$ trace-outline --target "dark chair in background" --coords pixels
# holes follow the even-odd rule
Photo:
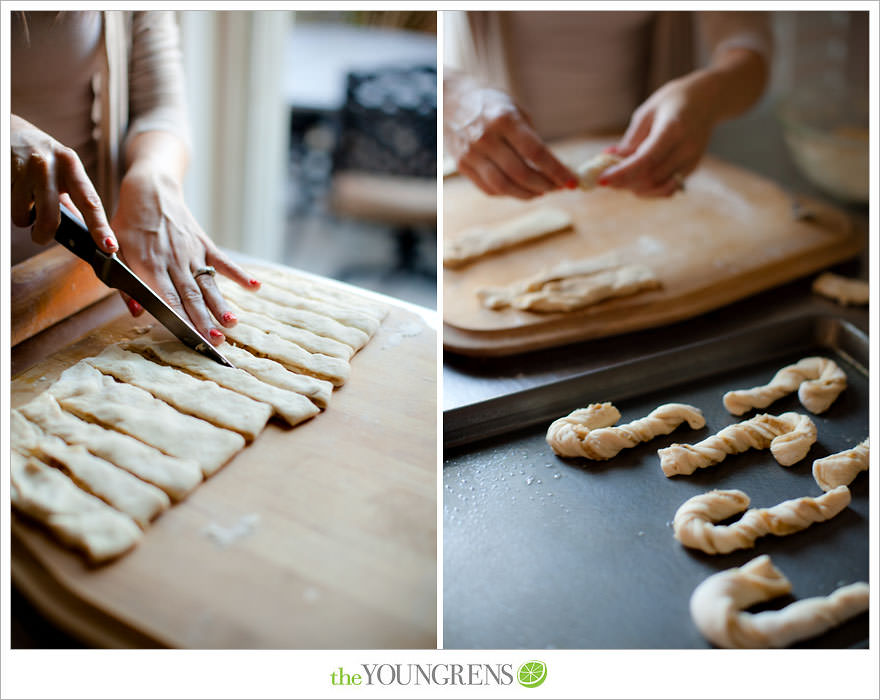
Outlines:
[[[434,67],[407,67],[348,73],[345,104],[339,114],[338,136],[333,156],[329,208],[335,215],[387,224],[394,238],[396,257],[392,266],[382,269],[375,266],[351,265],[340,271],[339,279],[349,279],[365,275],[411,275],[436,279],[436,227],[437,137],[436,72]],[[419,255],[420,235],[430,235],[430,254]]]

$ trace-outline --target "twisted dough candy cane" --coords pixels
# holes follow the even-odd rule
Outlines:
[[[868,609],[869,601],[869,589],[867,583],[859,582],[839,588],[827,597],[815,597],[797,601],[779,610],[770,610],[754,614],[743,611],[748,607],[789,593],[792,588],[791,583],[772,563],[769,556],[761,555],[741,567],[722,571],[707,578],[693,592],[690,599],[690,611],[693,621],[704,637],[717,646],[724,648],[781,648],[798,641],[819,635]]]
[[[828,491],[838,486],[850,484],[861,471],[867,471],[869,466],[869,442],[867,438],[851,449],[830,455],[814,461],[812,472],[817,483],[823,491]]]
[[[769,447],[778,464],[789,466],[803,459],[816,439],[817,433],[815,425],[808,416],[794,412],[788,412],[778,416],[762,414],[748,420],[726,427],[714,435],[694,445],[677,444],[658,450],[663,473],[668,477],[678,474],[691,474],[699,468],[704,468],[722,461],[729,454],[741,453],[751,448],[762,449]]]
[[[814,523],[828,520],[843,510],[851,501],[849,489],[845,486],[840,486],[817,498],[805,497],[788,500],[766,509],[749,509],[738,522],[728,525],[717,525],[713,524],[746,509],[751,501],[744,492],[737,490],[715,490],[692,497],[679,507],[673,521],[674,537],[685,546],[701,550],[708,554],[725,554],[735,550],[752,547],[756,539],[766,534],[785,535],[805,529]]]
[[[686,420],[692,429],[704,427],[705,421],[700,410],[690,405],[674,403],[661,405],[645,417],[624,425],[611,427],[621,417],[619,412],[611,403],[603,403],[576,410],[570,414],[553,422],[548,429],[546,440],[556,454],[565,457],[584,457],[594,460],[606,460],[612,458],[622,450],[661,435],[668,434]]]
[[[797,390],[800,401],[805,408],[813,414],[823,413],[846,387],[847,382],[846,375],[834,361],[821,357],[809,357],[779,370],[767,385],[747,389],[727,392],[723,398],[724,407],[733,415],[741,415],[752,408],[764,408],[783,396]]]

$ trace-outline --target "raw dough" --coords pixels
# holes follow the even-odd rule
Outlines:
[[[651,270],[643,265],[624,265],[620,263],[616,254],[607,254],[602,256],[573,261],[565,261],[550,269],[505,287],[491,287],[478,290],[477,294],[484,307],[495,310],[509,307],[536,312],[572,311],[589,306],[610,298],[631,295],[644,290],[657,288],[661,285]]]
[[[746,509],[751,501],[744,492],[737,490],[715,490],[689,498],[677,511],[673,521],[674,536],[685,546],[698,549],[708,554],[726,554],[734,550],[753,547],[755,540],[766,534],[785,535],[805,529],[814,523],[829,520],[849,505],[851,498],[849,490],[846,486],[840,486],[817,498],[805,497],[784,501],[771,508],[750,509],[736,522],[730,525],[718,525],[714,524]]]
[[[785,576],[773,566],[769,556],[763,554],[739,568],[734,568],[714,574],[697,586],[690,598],[690,611],[693,621],[704,637],[717,646],[724,648],[783,648],[797,641],[817,636],[868,609],[869,601],[869,586],[861,582],[839,588],[829,596],[809,598],[792,603],[780,610],[769,610],[754,614],[743,611],[748,607],[790,593],[793,588]]]
[[[328,381],[305,375],[292,372],[273,360],[258,357],[243,349],[227,344],[223,351],[226,357],[239,369],[266,383],[291,392],[305,395],[316,405],[321,408],[326,408],[330,400],[333,389],[333,385]]]
[[[849,485],[861,471],[867,471],[869,467],[869,439],[867,438],[851,449],[836,453],[814,461],[812,471],[814,477],[817,483],[823,491],[828,491],[840,485]]]
[[[38,427],[26,419],[20,412],[13,410],[10,417],[10,428],[11,448],[26,456],[33,456],[48,464],[57,464],[77,485],[130,517],[143,528],[154,518],[170,506],[169,498],[163,491],[104,460],[93,455],[81,446],[72,446],[55,436],[47,435]]]
[[[623,159],[619,156],[612,153],[603,152],[596,155],[584,163],[575,170],[578,176],[580,188],[586,190],[594,189],[598,185],[598,181],[602,173],[609,168],[621,162]]]
[[[272,283],[264,282],[259,291],[261,297],[282,306],[307,311],[328,317],[343,325],[358,329],[372,337],[381,325],[381,321],[374,315],[364,310],[350,306],[345,306],[337,301],[326,301],[297,295],[282,287]],[[218,279],[218,285],[224,294],[234,283]]]
[[[99,423],[134,437],[172,456],[195,459],[205,476],[213,474],[245,445],[244,438],[237,433],[216,427],[205,421],[180,413],[167,404],[155,398],[142,389],[116,381],[103,375],[86,362],[80,361],[62,373],[60,378],[48,390],[63,408],[87,420]]]
[[[294,343],[310,353],[324,355],[337,358],[348,362],[354,353],[353,347],[335,340],[318,335],[309,330],[294,326],[290,326],[271,318],[265,314],[250,312],[237,307],[233,303],[231,306],[238,316],[239,322],[284,339]]]
[[[870,297],[869,283],[865,280],[846,277],[829,272],[824,272],[813,281],[812,290],[817,293],[831,299],[844,306],[851,305],[865,305],[869,303]]]
[[[809,357],[779,370],[767,385],[741,390],[727,392],[723,398],[724,407],[734,415],[741,415],[752,408],[763,408],[797,389],[799,398],[803,406],[812,413],[819,414],[825,411],[846,387],[847,382],[846,373],[832,360],[821,357]]]
[[[388,307],[370,300],[358,294],[349,292],[328,284],[319,284],[314,281],[270,268],[260,268],[256,275],[259,280],[268,280],[274,288],[284,290],[297,297],[326,302],[335,306],[352,309],[370,316],[375,320],[381,323],[388,314]]]
[[[136,353],[129,352],[116,345],[108,347],[96,357],[84,358],[86,362],[103,373],[114,377],[120,381],[139,387],[184,413],[209,422],[216,426],[240,433],[248,441],[253,441],[265,426],[274,411],[271,406],[221,387],[212,381],[201,380],[173,368],[155,363]]]
[[[741,453],[751,448],[764,449],[769,446],[774,457],[779,464],[789,466],[804,458],[816,439],[817,431],[814,423],[808,416],[791,411],[777,416],[762,414],[749,420],[725,427],[714,435],[694,445],[677,444],[658,450],[663,473],[668,477],[678,474],[691,474],[698,469],[721,462],[729,454]]]
[[[624,425],[612,427],[620,417],[619,411],[610,403],[603,403],[576,410],[570,414],[553,422],[548,429],[546,440],[556,454],[565,457],[584,457],[594,460],[604,460],[612,458],[622,450],[652,439],[657,436],[668,434],[686,420],[693,430],[705,426],[705,421],[700,410],[692,406],[676,403],[661,405],[645,417]]]
[[[273,359],[293,371],[300,372],[329,381],[335,386],[341,386],[350,377],[350,365],[346,360],[319,354],[313,354],[294,343],[256,328],[240,321],[233,327],[223,329],[228,339],[244,347],[255,354]]]
[[[318,335],[344,343],[356,351],[365,345],[370,339],[369,335],[360,329],[344,325],[329,317],[309,311],[282,306],[265,298],[260,292],[249,292],[242,289],[237,285],[227,285],[223,287],[225,298],[233,301],[238,307],[267,316],[285,324],[308,330]]]
[[[495,224],[472,228],[462,232],[451,240],[445,239],[443,265],[452,268],[459,267],[492,253],[536,240],[571,227],[573,222],[571,216],[564,210],[548,207],[543,207]]]
[[[202,481],[202,474],[198,464],[191,459],[183,459],[167,455],[127,435],[86,422],[62,410],[53,397],[48,392],[44,392],[19,409],[21,413],[47,433],[58,436],[71,445],[81,445],[93,454],[106,460],[142,479],[159,487],[175,501],[182,499]]]
[[[117,557],[129,550],[142,539],[142,532],[132,519],[82,490],[72,481],[58,470],[48,466],[33,457],[25,457],[13,451],[10,456],[11,502],[15,508],[48,528],[64,543],[85,553],[93,563],[100,563]]]
[[[188,348],[177,340],[169,341],[158,341],[143,338],[124,344],[125,348],[140,353],[169,365],[180,368],[194,375],[213,380],[220,385],[256,400],[268,403],[289,425],[293,426],[320,413],[318,407],[304,395],[280,389],[276,386],[261,381],[242,369],[226,367]]]

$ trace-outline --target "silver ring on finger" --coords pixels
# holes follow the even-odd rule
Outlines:
[[[216,273],[215,267],[208,265],[198,268],[193,274],[194,278],[198,279],[202,275],[207,275],[211,277],[214,277]]]

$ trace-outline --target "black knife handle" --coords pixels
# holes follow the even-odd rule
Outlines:
[[[100,280],[107,284],[110,271],[110,262],[116,259],[114,255],[104,253],[96,244],[87,228],[68,208],[61,203],[60,207],[61,221],[55,235],[56,241],[89,264],[93,269]]]
[[[92,265],[96,252],[99,250],[87,228],[68,208],[60,204],[60,224],[55,234],[55,240],[70,251]]]

